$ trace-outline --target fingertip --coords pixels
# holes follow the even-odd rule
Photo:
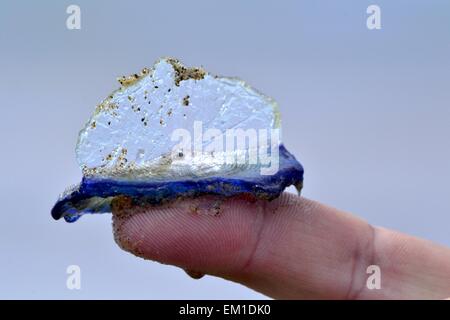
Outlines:
[[[126,202],[114,206],[113,221],[114,236],[117,243],[122,249],[143,258],[178,266],[186,270],[195,270],[196,274],[204,273],[222,275],[231,274],[242,268],[255,243],[257,231],[262,222],[262,212],[265,202],[247,198],[226,198],[215,196],[206,196],[198,198],[182,200],[156,207],[152,206],[134,206]]]
[[[113,221],[116,242],[123,249],[139,257],[177,266],[185,270],[197,277],[202,274],[210,274],[241,283],[258,291],[274,297],[290,298],[297,297],[324,297],[323,287],[330,297],[341,296],[348,280],[352,254],[357,238],[353,232],[359,223],[333,209],[301,197],[285,193],[273,201],[257,200],[253,198],[241,197],[226,198],[214,196],[206,196],[193,199],[185,199],[158,206],[137,206],[125,201],[114,206]],[[330,275],[330,270],[342,272],[342,276],[336,278]],[[339,262],[337,267],[328,263],[334,259]]]

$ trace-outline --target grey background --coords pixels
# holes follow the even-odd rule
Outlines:
[[[68,185],[79,181],[82,176],[73,155],[77,133],[98,103],[119,85],[114,78],[151,65],[159,56],[176,56],[189,65],[202,65],[213,73],[240,77],[278,101],[281,106],[284,142],[306,167],[305,196],[354,213],[374,224],[396,229],[450,246],[449,146],[450,126],[450,1],[441,1],[206,1],[2,1],[0,5],[0,52],[1,144],[0,298],[265,298],[240,285],[209,277],[194,282],[181,270],[136,258],[120,250],[113,241],[110,215],[87,216],[74,224],[52,221],[50,210],[58,194]],[[366,7],[374,2],[382,9],[382,30],[370,31],[366,28]],[[73,292],[66,288],[66,266],[76,264],[82,268],[82,290]],[[66,7],[73,2],[81,7],[82,30],[66,30]]]

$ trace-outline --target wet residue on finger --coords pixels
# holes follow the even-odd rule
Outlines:
[[[188,275],[192,278],[196,280],[203,278],[205,275],[205,273],[200,272],[188,269],[183,269],[186,273]]]

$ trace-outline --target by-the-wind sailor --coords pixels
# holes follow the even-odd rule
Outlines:
[[[118,79],[122,86],[97,106],[94,113],[80,133],[76,149],[77,158],[83,173],[82,182],[62,194],[52,210],[52,216],[56,219],[63,217],[69,222],[75,221],[84,213],[110,212],[113,199],[119,196],[127,196],[137,203],[159,204],[164,201],[181,197],[193,197],[204,194],[216,194],[227,196],[248,193],[258,198],[270,200],[277,197],[288,185],[294,185],[300,190],[303,180],[303,167],[286,149],[280,141],[280,117],[276,102],[253,89],[241,80],[210,75],[201,68],[187,68],[174,58],[162,58],[150,69],[143,69],[140,73]]]

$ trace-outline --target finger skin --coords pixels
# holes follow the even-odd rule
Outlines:
[[[373,227],[364,221],[351,215],[307,199],[286,193],[279,198],[270,202],[247,197],[222,198],[211,196],[177,201],[158,207],[132,205],[127,198],[113,203],[113,223],[115,239],[121,248],[140,257],[178,266],[197,275],[210,274],[241,283],[271,297],[289,299],[444,299],[450,295],[450,250],[426,241],[381,228]],[[381,271],[381,289],[369,290],[366,284],[368,276],[367,267],[371,265],[378,265]]]

